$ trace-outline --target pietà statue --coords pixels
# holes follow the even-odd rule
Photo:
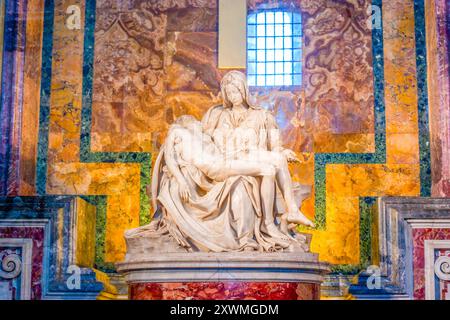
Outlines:
[[[288,168],[288,162],[299,161],[293,151],[282,146],[278,127],[271,113],[251,103],[245,74],[237,71],[229,71],[220,82],[223,104],[210,108],[204,116],[201,122],[191,116],[181,116],[172,125],[155,163],[152,176],[152,200],[155,213],[152,221],[149,225],[126,231],[125,236],[128,247],[128,253],[169,252],[201,251],[208,252],[259,251],[267,252],[284,251],[296,251],[305,252],[309,250],[310,236],[294,232],[299,223],[313,228],[314,224],[299,210],[302,201],[310,195],[310,187],[293,183]]]

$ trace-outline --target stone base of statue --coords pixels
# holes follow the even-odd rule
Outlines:
[[[325,274],[329,272],[328,264],[318,262],[318,254],[297,252],[235,252],[217,253],[195,252],[175,252],[177,253],[143,254],[128,254],[126,260],[116,265],[119,272],[124,274],[129,287],[129,300],[189,300],[193,299],[226,300],[254,299],[259,300],[315,300],[320,299],[320,285]]]

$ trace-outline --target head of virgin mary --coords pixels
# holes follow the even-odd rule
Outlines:
[[[231,108],[237,103],[241,103],[248,107],[254,109],[258,109],[250,103],[250,98],[249,91],[245,74],[241,72],[233,70],[229,72],[222,78],[221,83],[221,92],[223,100],[224,107]],[[240,93],[240,97],[238,96]]]

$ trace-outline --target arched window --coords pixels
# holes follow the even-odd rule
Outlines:
[[[249,86],[300,86],[302,79],[302,29],[301,14],[289,11],[279,10],[266,10],[249,14],[247,19],[247,72]]]

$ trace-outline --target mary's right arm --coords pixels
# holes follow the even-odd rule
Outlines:
[[[222,105],[218,105],[210,108],[203,117],[202,120],[202,125],[204,133],[209,134],[207,135],[213,136],[214,132],[218,125],[220,117],[224,108]]]

